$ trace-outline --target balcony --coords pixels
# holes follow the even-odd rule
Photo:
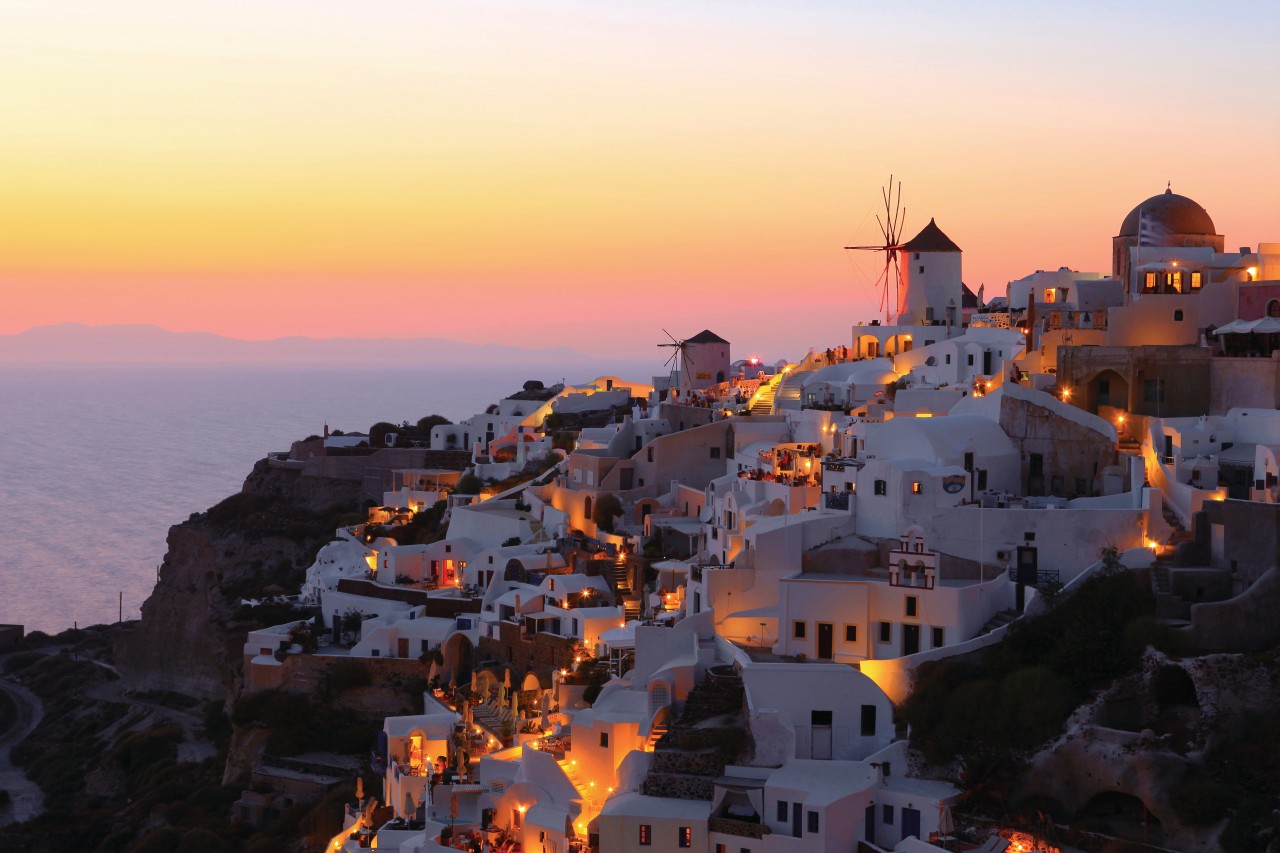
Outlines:
[[[771,829],[766,825],[760,823],[758,817],[754,820],[748,820],[726,817],[709,817],[708,822],[708,831],[714,833],[721,833],[745,838],[760,839],[771,833]]]

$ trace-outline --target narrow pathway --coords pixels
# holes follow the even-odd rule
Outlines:
[[[12,724],[6,731],[0,733],[0,788],[8,792],[10,796],[10,804],[0,809],[0,826],[26,821],[40,814],[43,810],[43,791],[27,777],[23,770],[14,766],[10,761],[10,752],[13,747],[25,739],[41,721],[44,715],[43,705],[37,696],[24,687],[8,678],[0,678],[0,691],[6,695],[1,701],[11,702],[17,712]]]

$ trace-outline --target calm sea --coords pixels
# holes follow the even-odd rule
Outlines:
[[[570,366],[441,370],[361,368],[274,367],[0,367],[0,576],[3,580],[0,620],[52,633],[71,626],[116,621],[121,592],[125,619],[135,618],[154,583],[170,526],[238,491],[254,462],[273,450],[287,450],[293,440],[320,433],[326,421],[333,428],[364,431],[376,421],[414,421],[432,412],[459,421],[520,388],[526,379],[584,381],[608,372],[644,381],[661,366],[581,364]]]

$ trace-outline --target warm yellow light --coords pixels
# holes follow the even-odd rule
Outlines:
[[[1118,415],[1117,416],[1117,423],[1122,424],[1125,422],[1125,416],[1124,414],[1120,414]]]
[[[1248,267],[1247,272],[1251,281],[1256,279],[1257,273],[1257,267]]]
[[[523,805],[521,805],[517,807],[517,811],[518,811],[522,814],[524,814],[527,810],[527,806]]]
[[[1062,392],[1062,399],[1066,400],[1070,399],[1071,394],[1071,390],[1068,388],[1064,388]]]

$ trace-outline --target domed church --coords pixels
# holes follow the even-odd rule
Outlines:
[[[1131,248],[1208,247],[1219,253],[1224,252],[1224,236],[1215,232],[1216,228],[1207,211],[1198,203],[1167,188],[1164,193],[1153,196],[1140,203],[1124,219],[1118,234],[1113,239],[1113,261],[1112,276],[1130,286]]]

